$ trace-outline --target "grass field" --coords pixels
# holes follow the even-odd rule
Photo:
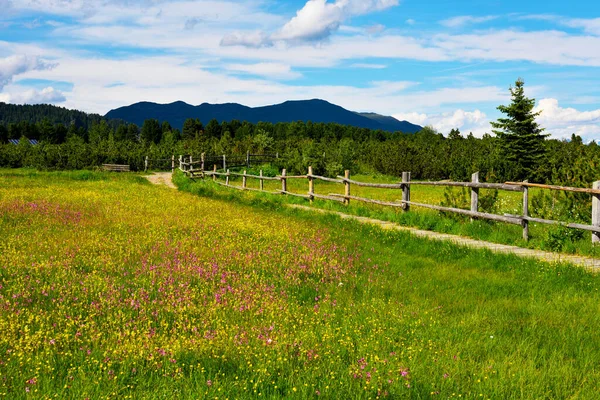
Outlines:
[[[152,186],[138,176],[83,172],[55,173],[4,170],[0,172],[0,374],[0,396],[11,399],[28,398],[292,398],[366,399],[371,398],[502,398],[596,398],[600,384],[600,298],[598,277],[571,266],[556,266],[414,238],[402,232],[387,232],[331,217],[290,210],[271,200],[235,192],[230,195],[236,202],[193,195],[206,192],[206,185],[177,180],[185,192]]]
[[[466,224],[469,218],[456,215],[442,215],[437,211],[413,206],[408,214],[397,208],[369,204],[352,200],[349,207],[330,201],[315,201],[314,206],[321,208],[396,222],[408,226],[445,233],[449,233],[503,244],[573,254],[600,256],[600,248],[591,245],[591,232],[541,224],[531,223],[529,241],[523,241],[521,226],[481,220]],[[411,189],[411,201],[439,206],[444,199],[445,187],[414,185]],[[492,213],[522,215],[522,193],[516,192],[498,191],[497,209]],[[400,202],[402,195],[401,190],[352,186],[352,195],[367,198],[392,202]],[[315,193],[326,195],[333,193],[344,194],[344,186],[340,184],[315,180]],[[301,194],[308,194],[308,184],[306,179],[287,179],[288,191]],[[382,175],[376,176],[358,175],[351,178],[363,182],[398,183],[400,179]],[[265,181],[264,188],[271,191],[281,190],[281,183],[277,181]],[[306,200],[287,195],[286,202],[309,204]],[[531,199],[541,191],[534,188],[529,190],[530,196],[530,213],[535,211]],[[259,182],[255,179],[248,179],[248,187],[259,188]],[[232,176],[231,181],[233,185],[241,186],[241,178]],[[480,189],[480,198],[488,194],[490,190]],[[218,189],[211,188],[212,193],[223,192]],[[455,193],[462,189],[454,188]],[[469,208],[469,203],[462,208]],[[588,224],[592,221],[582,221]]]

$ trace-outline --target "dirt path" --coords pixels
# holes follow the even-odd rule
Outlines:
[[[176,186],[173,184],[172,179],[172,173],[170,172],[156,172],[151,175],[144,176],[152,183],[158,185],[165,185],[170,188],[176,189]]]
[[[455,235],[441,233],[402,226],[395,223],[347,214],[339,212],[298,205],[290,205],[290,207],[322,213],[330,213],[338,215],[342,218],[355,220],[362,223],[376,225],[383,229],[405,231],[415,236],[440,241],[449,241],[456,244],[472,248],[480,248],[487,249],[495,253],[513,254],[524,257],[533,258],[551,263],[564,262],[583,267],[593,272],[600,272],[600,259],[555,253],[488,242]]]

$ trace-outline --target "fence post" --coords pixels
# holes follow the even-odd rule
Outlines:
[[[528,188],[527,186],[523,186],[523,214],[524,218],[529,216],[528,211]],[[523,240],[528,241],[529,235],[529,231],[528,220],[524,219],[523,219],[522,223],[523,231]],[[528,180],[525,180],[524,183],[528,183]]]
[[[205,168],[205,153],[201,153],[201,171],[204,172]]]
[[[313,169],[311,165],[308,168],[308,177],[307,175],[308,181],[308,190],[309,200],[311,203],[314,199],[314,181],[312,177],[313,173]]]
[[[215,163],[213,166],[213,181],[216,181],[216,178],[217,166]]]
[[[175,157],[173,153],[172,158],[171,162],[172,160],[171,167],[172,173],[174,172],[175,166]]]
[[[247,178],[246,176],[247,172],[248,171],[244,170],[243,175],[242,188],[244,188],[245,190],[247,183]]]
[[[182,170],[183,170],[183,157],[181,154],[179,157],[179,169]]]
[[[285,177],[286,175],[286,169],[282,169],[281,179],[282,187],[282,194],[286,194],[284,193],[287,192],[287,182]]]
[[[350,203],[350,197],[349,199],[350,193],[350,182],[348,181],[350,177],[350,172],[349,170],[345,170],[344,178],[345,178],[344,184],[345,186],[345,194],[344,203],[345,205],[349,205]]]
[[[226,185],[229,185],[230,176],[230,172],[228,168],[226,172]]]
[[[145,159],[145,165],[144,163],[145,167],[144,171],[145,173],[148,169],[148,156],[146,156]]]
[[[223,154],[223,169],[225,172],[226,168],[226,156],[227,155]]]
[[[479,188],[472,187],[471,190],[471,211],[474,212],[478,212],[478,204],[479,192]],[[477,173],[472,174],[472,180],[471,178],[472,183],[479,183],[479,172],[475,172]],[[473,222],[475,218],[470,218],[471,222]]]
[[[600,227],[600,199],[600,195],[596,194],[592,194],[592,225]],[[597,246],[600,242],[600,232],[596,232],[592,232],[592,243]],[[600,190],[600,181],[593,182],[593,189]]]
[[[264,171],[260,170],[259,175],[261,177],[260,180],[260,190],[262,191],[264,188],[264,182],[262,178],[263,174],[263,172]]]
[[[410,202],[410,184],[406,184],[410,182],[410,177],[411,173],[409,172],[403,172],[402,175],[402,183],[404,184],[402,187],[402,197],[403,207],[404,211],[408,211],[410,210],[410,206],[411,205],[406,202]]]
[[[247,150],[246,159],[246,164],[247,168],[250,168],[250,154],[249,150]]]

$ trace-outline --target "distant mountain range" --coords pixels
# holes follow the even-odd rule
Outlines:
[[[204,103],[196,107],[181,101],[168,104],[160,104],[148,102],[141,102],[109,111],[105,117],[109,119],[119,119],[141,126],[145,120],[153,118],[162,122],[167,120],[172,127],[181,129],[185,120],[189,118],[196,118],[206,125],[213,118],[220,122],[233,120],[246,121],[253,123],[262,122],[269,122],[273,123],[282,122],[307,121],[328,123],[330,122],[364,128],[394,132],[413,133],[423,128],[407,121],[400,121],[390,116],[385,116],[373,113],[359,113],[347,110],[323,100],[315,100],[289,101],[275,105],[251,108],[237,103],[215,104]]]

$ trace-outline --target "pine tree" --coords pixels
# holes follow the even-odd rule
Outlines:
[[[544,129],[534,120],[541,112],[532,112],[535,105],[535,99],[527,98],[524,93],[524,82],[520,77],[515,83],[515,87],[510,87],[512,102],[509,106],[500,105],[497,109],[508,116],[504,118],[500,118],[495,122],[491,122],[493,132],[499,138],[505,158],[513,164],[514,171],[512,179],[523,179],[534,178],[534,174],[546,154],[544,140],[548,135],[543,134]]]

